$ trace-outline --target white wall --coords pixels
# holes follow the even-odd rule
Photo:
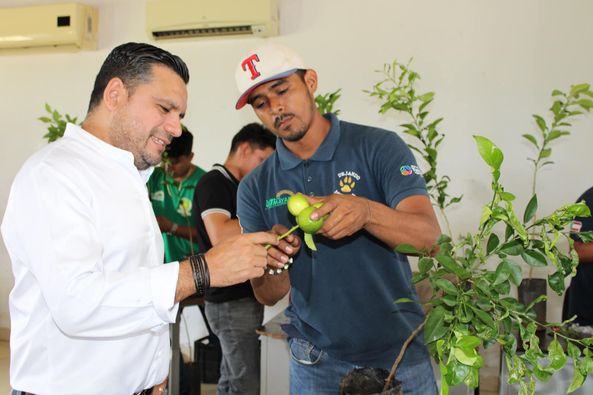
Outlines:
[[[532,153],[519,135],[536,130],[530,114],[544,113],[551,104],[550,93],[555,88],[566,90],[573,83],[593,82],[593,52],[591,48],[593,4],[590,0],[569,0],[561,2],[550,0],[451,0],[447,1],[411,0],[280,0],[281,35],[274,39],[296,48],[320,77],[320,94],[342,88],[343,95],[338,104],[343,119],[395,129],[406,118],[377,115],[378,103],[363,92],[382,78],[375,71],[395,58],[404,62],[413,57],[413,68],[423,76],[418,86],[421,91],[435,91],[437,95],[430,113],[446,117],[441,127],[447,136],[441,150],[441,171],[452,177],[451,194],[465,194],[463,204],[449,212],[455,234],[475,230],[482,206],[489,198],[490,174],[477,155],[471,135],[478,133],[493,139],[505,152],[503,179],[507,189],[518,196],[517,205],[521,207],[529,200],[531,167],[525,158]],[[0,134],[0,217],[4,212],[11,180],[25,159],[44,144],[44,127],[36,118],[42,115],[45,101],[69,114],[84,115],[95,75],[109,50],[122,42],[149,40],[144,30],[144,0],[85,0],[99,8],[99,50],[91,52],[0,56],[0,107],[2,111]],[[237,96],[233,78],[235,65],[241,55],[262,40],[254,38],[240,38],[158,43],[164,48],[184,57],[191,71],[189,108],[185,123],[198,135],[194,149],[199,166],[206,168],[225,158],[231,137],[243,124],[257,120],[249,108],[235,112],[233,105]],[[593,115],[574,123],[574,136],[554,146],[555,167],[543,171],[539,189],[540,203],[544,213],[565,202],[572,201],[591,184]],[[3,245],[0,249],[0,327],[9,327],[7,299],[13,281],[8,257]],[[62,2],[35,0],[0,0],[0,6]]]

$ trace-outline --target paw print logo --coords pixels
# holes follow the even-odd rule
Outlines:
[[[356,183],[351,176],[345,176],[339,181],[340,191],[343,193],[348,193],[352,192],[356,184]]]

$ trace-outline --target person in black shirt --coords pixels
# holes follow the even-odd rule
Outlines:
[[[573,236],[575,249],[579,257],[579,262],[576,275],[571,279],[571,283],[565,295],[563,310],[563,320],[568,319],[576,315],[575,323],[577,323],[581,326],[593,326],[593,243],[584,243],[576,235]],[[573,222],[571,232],[575,232],[593,231],[593,217],[576,217]],[[584,201],[593,213],[593,186],[579,197],[578,201]]]
[[[205,297],[205,311],[208,322],[214,334],[219,338],[223,354],[220,371],[221,375],[217,387],[217,395],[246,394],[258,395],[260,391],[259,377],[260,373],[259,342],[255,329],[261,325],[263,317],[263,305],[256,301],[249,280],[244,283],[228,287],[209,289]],[[223,165],[215,164],[212,169],[199,180],[194,198],[194,208],[199,213],[197,217],[198,243],[201,251],[205,251],[232,236],[239,235],[241,230],[236,213],[236,200],[238,185],[242,178],[261,163],[274,151],[276,138],[273,134],[257,123],[252,123],[243,127],[233,138],[229,155]]]

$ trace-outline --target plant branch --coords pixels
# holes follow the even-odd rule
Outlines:
[[[384,386],[383,391],[385,391],[390,387],[391,383],[395,377],[396,371],[409,345],[420,331],[421,331],[427,321],[427,317],[425,317],[424,321],[419,324],[404,342],[396,359],[392,367],[389,375],[386,381]]]

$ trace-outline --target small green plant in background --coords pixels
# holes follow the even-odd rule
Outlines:
[[[378,112],[384,114],[391,110],[405,114],[409,117],[410,122],[402,124],[403,132],[417,139],[418,144],[407,144],[411,149],[419,154],[429,167],[423,174],[427,188],[433,202],[438,208],[441,213],[449,234],[452,233],[445,209],[450,206],[461,201],[463,195],[452,197],[446,192],[451,178],[446,175],[439,175],[437,171],[438,159],[438,150],[444,138],[444,134],[439,132],[438,128],[443,118],[429,120],[429,112],[427,108],[432,102],[434,98],[434,92],[418,93],[415,86],[416,81],[420,79],[420,75],[409,67],[410,62],[406,65],[399,63],[395,60],[390,64],[385,64],[382,72],[384,79],[373,86],[372,90],[364,92],[383,101]]]
[[[53,109],[47,102],[45,105],[45,109],[49,116],[44,116],[37,118],[42,122],[47,125],[47,133],[43,137],[50,143],[62,137],[65,131],[67,123],[80,124],[77,117],[73,117],[68,114],[63,115],[55,109]]]
[[[527,133],[522,135],[525,139],[533,145],[537,151],[537,155],[533,158],[528,158],[534,165],[532,184],[532,196],[536,195],[537,180],[537,176],[540,169],[547,165],[555,163],[549,159],[552,153],[551,142],[559,139],[564,136],[570,135],[570,133],[566,128],[573,125],[568,121],[588,110],[593,109],[593,92],[590,88],[590,84],[578,84],[570,87],[569,93],[565,93],[559,90],[553,90],[552,95],[555,99],[553,104],[549,110],[553,115],[553,121],[548,125],[542,116],[535,114],[533,115],[540,133],[536,135]]]
[[[319,110],[321,114],[334,113],[335,115],[339,115],[340,111],[339,109],[333,109],[336,102],[341,96],[341,89],[336,90],[336,91],[324,94],[320,94],[315,97],[315,101]]]
[[[532,224],[537,223],[537,217],[535,214],[538,205],[537,194],[537,179],[539,172],[543,167],[554,163],[551,159],[552,152],[551,143],[556,142],[564,136],[570,135],[570,131],[566,130],[573,125],[570,122],[578,116],[590,111],[593,107],[593,92],[588,84],[578,84],[570,87],[568,94],[559,90],[553,90],[552,95],[554,101],[549,110],[553,117],[549,125],[542,116],[535,114],[533,116],[538,128],[539,134],[534,134],[526,133],[522,135],[537,151],[535,157],[527,159],[533,163],[533,170],[531,194],[531,199],[527,206],[533,212],[532,219]],[[533,265],[529,270],[529,278],[533,277]]]

